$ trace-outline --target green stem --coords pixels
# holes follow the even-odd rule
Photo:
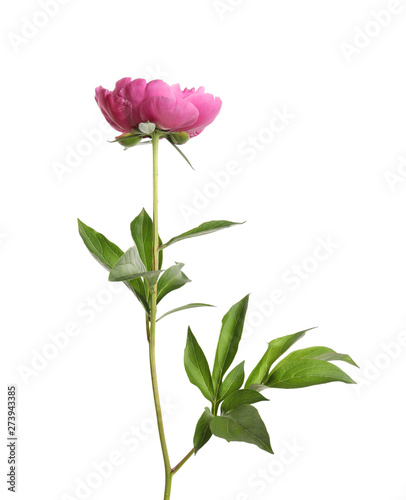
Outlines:
[[[194,448],[192,448],[192,450],[176,465],[172,470],[172,475],[174,475],[187,461],[192,456],[194,452]]]
[[[148,314],[146,314],[146,331],[148,343],[150,340],[150,324]]]
[[[149,338],[149,348],[150,368],[152,385],[157,421],[160,440],[165,470],[165,483],[164,500],[169,500],[170,498],[172,477],[170,461],[165,436],[158,386],[156,369],[155,348],[156,321],[157,311],[157,283],[153,288],[151,299],[151,314]],[[155,131],[152,136],[153,160],[153,270],[158,270],[159,264],[159,252],[158,248],[159,244],[158,231],[158,152],[159,134]]]

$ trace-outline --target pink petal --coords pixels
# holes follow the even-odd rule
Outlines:
[[[111,93],[106,96],[106,109],[109,115],[116,124],[116,129],[125,132],[130,132],[134,125],[131,120],[132,110],[131,103],[116,95]]]
[[[156,96],[160,96],[170,98],[174,97],[171,87],[166,83],[161,80],[154,80],[149,82],[146,86],[145,93],[145,100],[151,97]]]
[[[194,88],[190,89],[184,88],[186,89],[182,90],[181,89],[179,84],[175,84],[171,86],[172,91],[175,97],[179,99],[183,99],[187,97],[196,93],[204,93],[204,87],[199,87],[197,91],[196,92]]]
[[[134,125],[138,125],[141,121],[139,114],[139,108],[144,99],[145,93],[146,83],[146,79],[136,79],[126,84],[119,92],[119,96],[131,103],[132,111],[131,116],[131,120]]]
[[[198,109],[199,113],[199,117],[193,125],[188,132],[190,133],[192,132],[201,131],[207,126],[212,123],[219,113],[221,108],[222,102],[219,97],[215,97],[211,94],[196,93],[184,99],[186,102],[190,102]]]
[[[95,95],[95,99],[102,112],[103,115],[107,121],[111,126],[117,130],[122,131],[117,125],[109,114],[108,110],[107,109],[106,98],[109,93],[110,95],[110,91],[107,90],[100,86],[96,88]]]
[[[120,95],[120,91],[129,83],[131,82],[131,78],[129,77],[125,77],[116,82],[115,88],[112,93],[116,95]]]
[[[143,102],[140,108],[140,116],[143,121],[149,121],[156,124],[159,129],[178,131],[186,130],[195,123],[198,118],[199,113],[194,105],[186,100],[158,96],[154,96]]]

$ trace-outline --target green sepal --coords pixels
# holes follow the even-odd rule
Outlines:
[[[175,143],[172,139],[170,135],[166,136],[166,138],[168,141],[177,151],[189,165],[193,170],[195,170],[191,163],[184,153],[181,150]]]
[[[141,140],[142,136],[137,135],[130,133],[125,133],[121,135],[116,137],[114,141],[109,141],[112,142],[117,142],[121,145],[126,149],[136,146]]]
[[[190,138],[189,134],[184,131],[180,131],[182,132],[174,132],[170,133],[168,137],[169,137],[173,144],[180,145],[182,145],[186,143]]]

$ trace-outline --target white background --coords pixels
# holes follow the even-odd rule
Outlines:
[[[126,250],[132,243],[128,225],[144,206],[151,213],[151,152],[148,146],[123,152],[121,146],[107,143],[117,134],[105,123],[93,99],[96,85],[112,88],[121,76],[159,78],[186,87],[201,86],[224,100],[221,114],[207,130],[182,148],[197,169],[194,173],[167,143],[160,149],[160,232],[164,240],[210,219],[247,220],[245,225],[174,245],[165,253],[166,266],[180,260],[192,282],[163,301],[161,311],[192,301],[212,302],[217,309],[185,311],[160,322],[156,344],[161,396],[167,407],[167,436],[172,463],[177,463],[191,448],[195,424],[206,403],[197,388],[190,384],[183,369],[183,350],[189,323],[212,364],[221,319],[230,306],[251,292],[246,333],[235,362],[245,359],[248,372],[256,364],[271,339],[317,325],[298,346],[325,345],[352,355],[361,368],[344,367],[360,384],[333,384],[292,391],[269,390],[270,402],[257,405],[270,433],[274,456],[252,446],[213,438],[174,478],[172,499],[270,500],[354,498],[404,500],[405,394],[405,287],[406,133],[405,1],[237,1],[63,1],[2,3],[2,118],[0,244],[1,271],[2,467],[1,492],[6,491],[6,385],[19,384],[19,498],[45,500],[162,498],[163,472],[150,388],[143,312],[124,285],[110,291],[106,272],[93,260],[77,234],[77,216]],[[271,136],[269,124],[277,112],[289,116],[281,131]],[[277,288],[285,298],[270,311],[269,304]],[[95,466],[108,460],[115,466],[104,465],[105,479],[95,473]],[[54,348],[50,337],[65,338],[65,348]],[[330,253],[318,251],[319,241],[330,242]],[[76,324],[75,337],[60,333]],[[78,493],[78,485],[89,482],[92,488]],[[302,278],[291,279],[299,265]],[[233,175],[223,173],[234,164]]]

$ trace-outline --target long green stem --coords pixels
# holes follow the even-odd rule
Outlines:
[[[158,386],[156,369],[155,348],[156,325],[157,305],[157,283],[153,288],[151,300],[151,314],[149,338],[149,352],[151,377],[156,414],[159,434],[161,446],[165,469],[165,483],[164,500],[169,500],[171,491],[172,475],[170,462],[165,435]],[[154,132],[152,136],[153,160],[153,270],[158,270],[159,266],[159,253],[158,248],[159,244],[158,231],[158,152],[159,134]]]

